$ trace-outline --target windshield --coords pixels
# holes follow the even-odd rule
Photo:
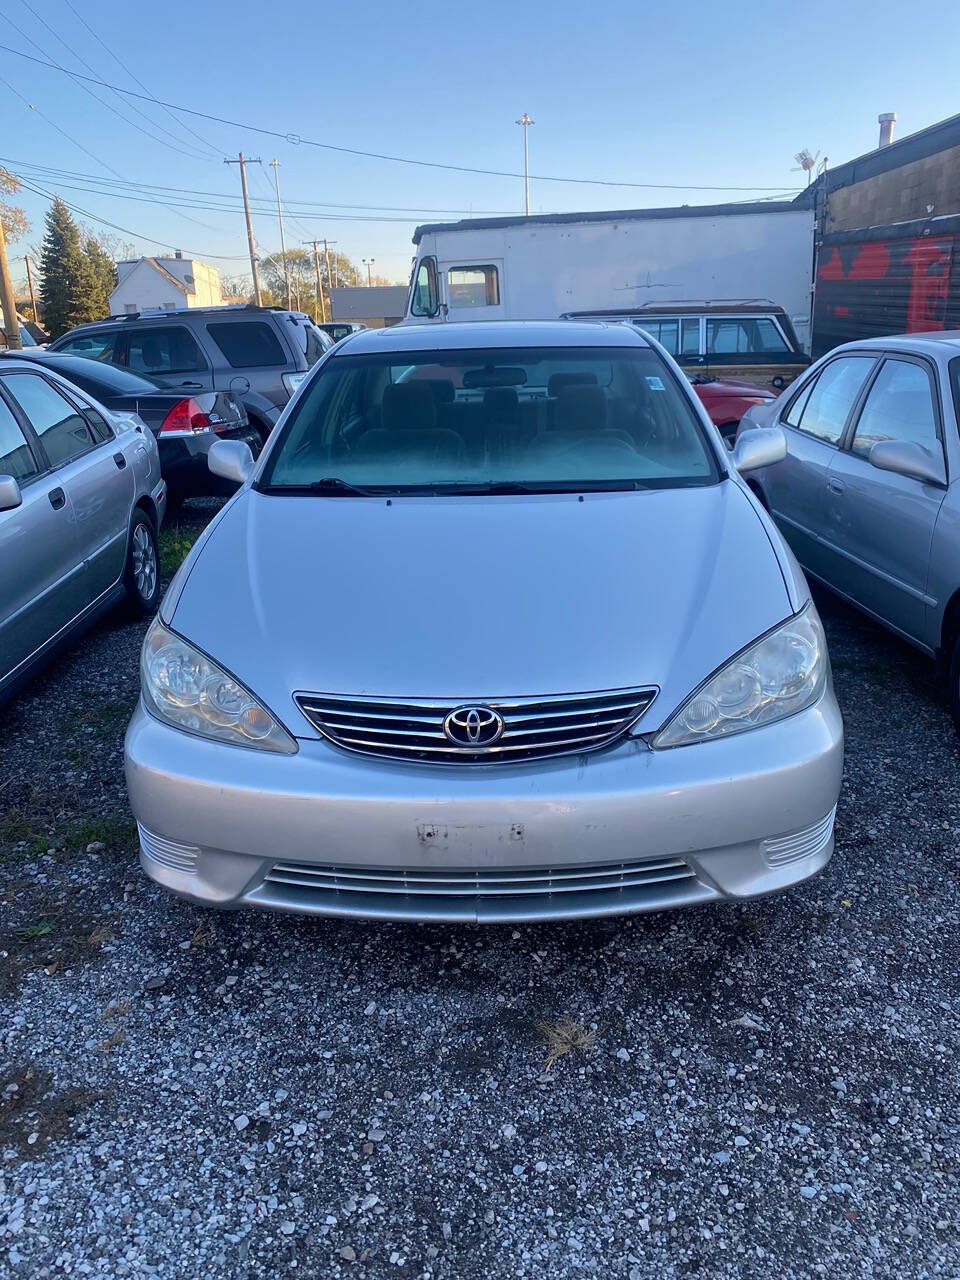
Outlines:
[[[501,486],[517,492],[705,485],[718,480],[717,465],[692,405],[659,355],[649,348],[561,348],[397,353],[333,357],[307,387],[283,429],[257,487],[265,492],[323,490],[337,492],[487,491]]]

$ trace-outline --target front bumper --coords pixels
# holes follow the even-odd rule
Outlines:
[[[354,756],[323,741],[300,740],[298,754],[289,756],[217,744],[165,726],[138,706],[127,732],[125,748],[127,786],[141,833],[141,865],[152,879],[193,902],[223,907],[254,906],[312,914],[411,920],[508,921],[616,915],[726,899],[743,899],[784,889],[820,871],[833,851],[833,816],[842,780],[843,732],[839,709],[829,688],[817,705],[788,720],[724,740],[655,752],[633,739],[599,752],[523,765],[423,766]]]

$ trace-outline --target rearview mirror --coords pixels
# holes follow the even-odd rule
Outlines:
[[[915,442],[907,441],[885,440],[874,444],[869,453],[869,461],[874,467],[924,482],[946,486],[946,474],[942,454],[937,454]]]
[[[779,462],[787,456],[787,442],[783,431],[778,427],[750,428],[739,434],[732,452],[731,461],[738,471],[742,473],[758,469]]]
[[[252,473],[255,465],[251,450],[245,442],[238,440],[222,440],[213,442],[208,453],[208,468],[213,474],[242,485]]]
[[[12,475],[0,475],[0,512],[13,509],[19,507],[22,502],[21,490],[17,480]]]

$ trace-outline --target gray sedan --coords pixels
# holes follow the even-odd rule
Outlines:
[[[125,596],[141,613],[155,610],[159,596],[157,533],[167,499],[154,437],[133,414],[114,414],[54,372],[11,358],[0,367],[0,700],[9,694],[58,648]]]
[[[732,459],[684,376],[662,349],[631,326],[557,322],[405,326],[357,334],[328,354],[293,398],[257,464],[239,441],[214,444],[209,465],[244,485],[200,538],[170,587],[142,650],[142,700],[125,737],[127,780],[147,875],[199,903],[394,919],[491,921],[605,915],[749,897],[786,888],[820,871],[831,855],[844,742],[821,624],[796,562],[736,469],[779,459],[786,448],[779,430],[745,433]]]
[[[844,345],[827,354],[772,405],[753,407],[741,427],[781,426],[788,440],[788,458],[751,475],[750,483],[775,518],[806,571],[936,659],[948,679],[951,708],[960,728],[960,333],[946,332],[893,337]]]

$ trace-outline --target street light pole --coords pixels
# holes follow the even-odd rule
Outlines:
[[[376,259],[371,258],[370,260],[362,259],[362,263],[367,267],[368,283],[368,287],[372,287],[371,269]]]
[[[528,140],[528,128],[535,123],[525,111],[522,116],[515,123],[523,127],[524,162],[525,215],[529,217],[530,211],[529,159]]]
[[[291,286],[285,247],[284,230],[282,210],[279,187],[279,162],[275,159],[270,162],[275,172],[276,195],[281,245],[281,251],[284,275],[287,310],[291,309]]]

